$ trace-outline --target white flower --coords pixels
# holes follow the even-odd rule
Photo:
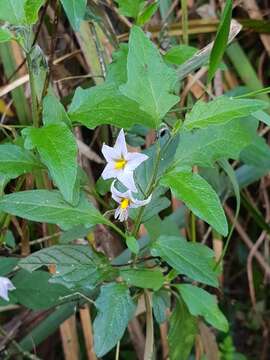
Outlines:
[[[107,162],[108,162],[101,176],[105,179],[116,178],[131,191],[137,192],[134,180],[133,173],[136,168],[143,162],[148,159],[148,156],[140,153],[132,153],[127,151],[127,148],[123,129],[121,129],[115,143],[114,147],[107,146],[107,145],[103,143],[102,152]]]
[[[10,280],[6,277],[1,277],[0,275],[0,298],[1,296],[4,300],[9,301],[8,292],[9,291],[15,290],[15,287]]]
[[[120,204],[118,207],[115,211],[115,215],[114,216],[116,220],[118,217],[120,222],[124,221],[128,219],[128,209],[131,208],[136,208],[147,205],[151,200],[152,195],[150,195],[147,199],[143,200],[139,200],[134,198],[132,194],[131,190],[124,192],[123,193],[117,190],[114,185],[115,181],[111,184],[111,188],[112,198],[119,204]]]

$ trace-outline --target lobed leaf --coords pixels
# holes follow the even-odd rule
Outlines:
[[[77,88],[71,104],[69,108],[68,114],[72,122],[77,122],[81,123],[90,129],[103,124],[111,124],[121,128],[129,128],[135,124],[142,124],[151,128],[155,128],[155,121],[152,116],[141,110],[136,102],[123,95],[113,83],[109,83],[93,87],[89,89],[85,89]]]
[[[129,39],[129,49],[127,63],[127,75],[128,79],[126,84],[120,86],[120,90],[124,95],[138,103],[141,110],[147,113],[155,119],[155,128],[157,128],[161,120],[170,109],[179,101],[179,97],[173,94],[173,88],[176,81],[176,72],[165,64],[158,50],[139,27],[134,26],[131,31]]]

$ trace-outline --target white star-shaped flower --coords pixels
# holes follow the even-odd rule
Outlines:
[[[1,277],[0,275],[0,298],[1,296],[4,300],[9,301],[8,291],[16,290],[15,289],[15,287],[10,280],[6,277]]]
[[[123,129],[121,129],[115,143],[114,147],[107,146],[107,145],[103,143],[102,152],[107,162],[107,164],[101,175],[103,179],[117,178],[118,180],[130,190],[137,193],[137,189],[135,185],[133,174],[134,170],[143,162],[149,158],[146,154],[128,152]]]
[[[115,211],[115,216],[114,214],[115,219],[119,218],[119,221],[123,222],[124,221],[128,219],[128,212],[129,208],[136,208],[147,205],[151,200],[152,195],[150,195],[147,199],[143,200],[139,200],[134,198],[132,194],[131,190],[124,192],[123,193],[117,190],[114,185],[115,181],[111,184],[111,189],[112,197],[119,205]]]

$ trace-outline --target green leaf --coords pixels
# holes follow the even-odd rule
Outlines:
[[[152,298],[153,311],[156,321],[160,324],[166,321],[167,319],[167,311],[170,307],[170,294],[167,290],[161,289],[159,290],[154,292]]]
[[[122,15],[136,19],[141,9],[142,5],[144,2],[144,0],[114,0],[118,3],[119,7],[119,11]]]
[[[67,125],[71,125],[71,122],[66,112],[64,107],[55,95],[48,95],[44,98],[43,103],[43,124],[46,125],[65,122]]]
[[[108,67],[106,79],[106,84],[113,84],[117,86],[122,85],[120,84],[126,83],[127,79],[127,63],[128,49],[128,45],[124,43],[120,43],[119,48],[119,49],[112,54],[113,60],[111,64]]]
[[[4,28],[0,28],[0,43],[7,42],[15,38],[14,37],[13,35],[8,29]]]
[[[139,246],[138,241],[136,238],[132,236],[128,236],[126,239],[126,243],[128,247],[128,248],[132,253],[137,254],[138,254],[139,250]]]
[[[240,157],[241,161],[242,161],[246,164],[254,166],[259,168],[270,169],[270,148],[268,144],[266,143],[265,139],[259,136],[256,136],[253,142],[241,152]]]
[[[208,82],[211,81],[221,61],[225,51],[227,44],[230,30],[230,26],[232,14],[232,10],[233,2],[232,0],[226,0],[226,3],[222,15],[219,25],[215,41],[212,50],[211,50],[209,67],[208,74]]]
[[[228,321],[218,307],[216,297],[210,294],[206,291],[202,289],[192,285],[188,284],[175,285],[179,291],[191,314],[195,316],[203,316],[205,320],[216,328],[222,331],[227,332],[229,328]]]
[[[212,167],[217,160],[222,159],[238,159],[240,152],[251,143],[256,133],[257,125],[253,118],[246,118],[244,119],[235,119],[235,120],[219,126],[213,125],[206,128],[193,131],[194,132],[186,131],[181,133],[178,147],[176,151],[175,158],[176,164],[183,166],[191,166],[196,165],[204,167]]]
[[[27,24],[34,24],[37,22],[38,18],[38,14],[40,9],[44,2],[44,0],[24,0],[24,8],[25,16]]]
[[[159,6],[158,2],[154,2],[146,6],[145,7],[139,14],[137,18],[136,24],[141,26],[145,24],[155,13],[158,10]]]
[[[11,257],[0,257],[0,276],[4,276],[8,274],[8,273],[12,271],[17,264],[19,259]]]
[[[31,141],[31,146],[36,147],[40,155],[42,161],[48,168],[51,176],[54,182],[61,192],[66,201],[72,203],[74,202],[73,197],[77,174],[77,147],[75,139],[72,133],[64,123],[56,123],[47,125],[42,128],[28,128],[23,131],[23,135],[27,137],[27,146]]]
[[[104,84],[102,85],[96,86],[89,89],[85,89],[77,88],[68,112],[68,114],[72,122],[77,122],[81,123],[89,128],[94,128],[99,125],[105,124],[109,124],[124,128],[129,128],[135,124],[142,124],[151,128],[155,128],[155,120],[148,114],[140,109],[138,104],[121,93],[114,84]]]
[[[184,127],[189,130],[196,128],[204,128],[210,125],[226,123],[236,118],[239,118],[247,116],[255,112],[268,106],[266,102],[260,100],[248,99],[235,99],[224,96],[215,99],[207,103],[202,101],[198,101],[187,115],[184,123]]]
[[[173,88],[176,81],[176,72],[165,64],[158,50],[139,27],[135,26],[131,31],[129,41],[129,49],[127,67],[128,80],[126,84],[120,86],[120,91],[126,96],[135,101],[139,104],[141,109],[149,114],[155,119],[156,127],[157,128],[160,122],[160,121],[171,108],[179,101],[179,97],[172,94]]]
[[[89,246],[81,245],[55,245],[37,252],[21,260],[18,265],[22,268],[31,272],[39,268],[46,266],[55,265],[57,270],[50,280],[51,283],[61,284],[68,288],[86,288],[90,289],[94,287],[105,279],[110,279],[114,274],[114,270],[110,265],[107,259],[103,254],[94,252]]]
[[[25,0],[1,0],[0,7],[0,20],[9,22],[10,24],[17,25],[21,25],[25,22],[25,18],[24,7]]]
[[[199,175],[191,172],[171,172],[164,176],[161,181],[162,185],[170,187],[175,196],[180,200],[182,200],[186,205],[194,214],[208,223],[218,232],[223,235],[226,236],[228,232],[228,224],[221,204],[218,196],[208,182]]]
[[[169,355],[171,360],[186,360],[188,359],[194,343],[197,332],[197,323],[195,317],[190,314],[187,308],[182,300],[178,300],[175,308],[170,318],[169,323],[169,332],[168,336],[169,348]]]
[[[126,269],[120,270],[120,277],[121,275],[125,282],[126,281],[128,285],[143,288],[157,290],[163,285],[163,275],[160,269],[155,269],[139,268],[137,269]]]
[[[156,242],[152,245],[151,252],[152,255],[161,257],[165,261],[180,274],[185,275],[192,279],[212,286],[218,286],[217,276],[213,269],[214,265],[214,252],[209,248],[201,244],[188,242],[182,237],[172,236],[160,236]]]
[[[127,326],[135,311],[135,306],[129,292],[128,288],[123,284],[112,283],[107,285],[102,286],[101,289],[100,295],[95,303],[98,310],[98,314],[95,319],[93,324],[94,336],[94,346],[95,352],[98,357],[101,357],[114,347],[122,337]]]
[[[40,310],[47,309],[61,303],[61,298],[70,294],[70,293],[63,285],[50,284],[49,281],[51,277],[49,273],[42,271],[38,271],[30,273],[21,269],[12,279],[13,284],[17,289],[11,293],[11,301],[13,300],[12,298],[15,297],[17,302],[33,310]]]
[[[42,166],[36,158],[28,151],[24,149],[19,146],[11,144],[0,144],[0,173],[4,173],[9,179],[15,178],[23,174],[32,172],[36,170],[42,169]]]
[[[74,30],[79,31],[81,22],[84,18],[86,11],[87,0],[60,0],[69,20]]]
[[[181,44],[183,45],[178,45],[171,48],[170,48],[164,56],[164,60],[171,64],[180,65],[182,64],[193,56],[197,51],[197,49],[193,47],[187,45]]]
[[[29,220],[48,223],[57,224],[64,229],[68,229],[74,226],[82,224],[89,227],[92,225],[106,223],[106,220],[90,202],[86,198],[82,193],[80,199],[80,200],[77,206],[75,207],[66,202],[58,191],[38,190],[31,190],[27,191],[23,191],[3,196],[0,200],[0,210]]]
[[[75,240],[80,239],[85,237],[90,233],[92,228],[86,228],[86,227],[82,225],[77,225],[79,226],[76,226],[67,231],[62,232],[62,233],[59,238],[59,244],[67,244]]]

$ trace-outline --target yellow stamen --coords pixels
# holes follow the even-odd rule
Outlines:
[[[116,161],[115,162],[115,169],[120,170],[120,169],[124,169],[125,166],[127,162],[125,159],[120,159]]]
[[[121,202],[120,207],[122,208],[120,209],[125,209],[129,206],[130,202],[130,200],[126,198],[124,198]]]

